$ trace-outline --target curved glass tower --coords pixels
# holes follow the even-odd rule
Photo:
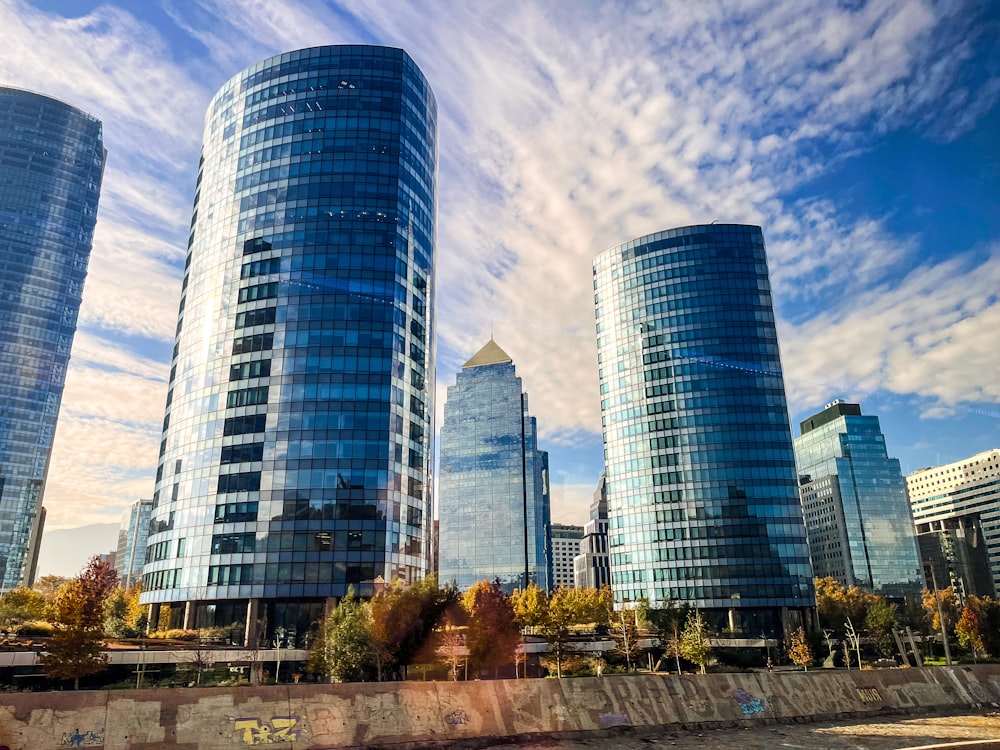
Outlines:
[[[673,229],[642,237],[606,251],[595,260],[594,281],[606,463],[612,584],[617,603],[683,601],[698,606],[716,630],[758,636],[809,624],[815,602],[808,548],[798,496],[796,474],[762,233],[759,227],[715,224]]]
[[[33,582],[43,515],[41,506],[45,480],[91,250],[105,159],[101,121],[65,103],[31,92],[0,86],[0,327],[0,591]]]
[[[270,57],[232,78],[215,96],[208,111],[184,275],[141,599],[155,605],[156,622],[188,627],[221,626],[269,639],[277,627],[302,637],[330,597],[342,597],[350,586],[364,596],[381,582],[420,580],[428,572],[433,513],[430,481],[434,381],[433,278],[435,244],[436,104],[427,81],[409,56],[400,49],[330,45]]]

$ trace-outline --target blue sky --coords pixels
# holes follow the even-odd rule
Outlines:
[[[239,70],[271,54],[318,44],[373,43],[404,47],[430,79],[439,104],[438,328],[439,402],[457,370],[491,335],[514,357],[551,459],[555,521],[582,522],[602,463],[591,279],[592,258],[612,245],[662,228],[711,221],[760,223],[767,239],[792,426],[836,397],[859,400],[866,413],[880,414],[889,447],[907,471],[1000,446],[1000,206],[1000,5],[988,2],[854,1],[730,2],[487,2],[332,2],[281,0],[155,0],[114,3],[0,0],[0,81],[61,98],[102,118],[110,154],[90,268],[46,496],[50,529],[117,520],[124,503],[152,492],[182,264],[205,108],[215,90]]]

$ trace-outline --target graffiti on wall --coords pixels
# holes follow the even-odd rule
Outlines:
[[[741,687],[733,692],[733,697],[739,705],[744,716],[752,716],[756,714],[763,713],[765,709],[763,701],[754,697]]]
[[[81,732],[78,728],[71,733],[63,733],[60,742],[60,746],[75,747],[84,747],[104,744],[104,731],[89,731]]]
[[[883,699],[878,689],[873,686],[856,687],[856,690],[860,700],[865,703],[882,702]]]
[[[273,716],[268,722],[256,717],[238,718],[234,720],[234,731],[241,732],[241,741],[247,745],[255,745],[272,743],[293,742],[297,740],[302,730],[300,716]]]
[[[453,726],[467,724],[469,723],[469,715],[463,710],[458,709],[444,716],[444,722],[449,725]]]

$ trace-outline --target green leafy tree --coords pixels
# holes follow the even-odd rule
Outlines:
[[[54,607],[56,629],[41,660],[46,675],[56,679],[74,679],[74,689],[78,689],[80,678],[104,670],[109,660],[104,651],[103,633],[105,603],[116,585],[117,575],[112,567],[95,555],[76,579],[69,581],[60,588],[55,598]]]
[[[476,670],[491,669],[495,678],[501,666],[512,663],[520,635],[510,597],[500,587],[498,582],[481,581],[467,591],[463,597],[463,605],[469,616],[469,624],[466,631],[466,642],[470,660]]]
[[[698,665],[702,674],[706,674],[706,667],[711,651],[708,626],[697,609],[693,609],[689,613],[679,639],[678,649],[682,657]]]
[[[790,641],[789,656],[795,665],[802,666],[806,672],[813,659],[813,655],[804,628],[800,627],[791,634]]]
[[[516,619],[519,625],[533,634],[546,621],[548,610],[548,598],[545,592],[538,588],[534,583],[530,583],[524,590],[515,590],[512,595],[511,600]]]
[[[640,616],[658,640],[664,652],[664,657],[674,659],[678,674],[682,671],[680,661],[682,657],[680,649],[680,635],[691,608],[688,604],[678,605],[671,600],[667,600],[659,606],[653,607],[646,602],[640,603]]]
[[[512,604],[518,623],[523,627],[542,636],[549,646],[549,655],[555,662],[557,676],[561,678],[564,659],[573,651],[571,640],[576,629],[584,626],[607,623],[613,600],[609,589],[583,589],[560,587],[548,596],[531,583],[524,591],[515,591],[512,597]]]
[[[549,652],[556,660],[557,677],[562,677],[562,664],[567,655],[574,651],[571,642],[575,629],[581,626],[592,625],[598,622],[607,622],[607,597],[592,589],[583,589],[560,587],[554,591],[548,600],[547,614],[540,630],[549,645]]]
[[[25,587],[19,587],[9,591],[0,598],[0,628],[6,632],[13,631],[22,623],[46,618],[47,605],[45,597],[35,590]]]
[[[354,590],[350,587],[346,595],[320,626],[318,637],[314,640],[310,655],[309,670],[332,681],[342,682],[361,681],[374,672],[375,660],[370,615],[365,604],[355,597]]]
[[[128,589],[116,587],[109,596],[105,604],[105,631],[108,636],[116,638],[133,638],[141,636],[145,632],[148,622],[147,607],[142,606],[139,602],[139,596],[141,592],[141,585],[137,584]]]
[[[896,646],[893,630],[897,625],[898,608],[896,604],[892,604],[882,597],[877,597],[873,601],[868,610],[865,621],[866,628],[875,641],[879,653],[884,657],[890,657],[895,654]]]

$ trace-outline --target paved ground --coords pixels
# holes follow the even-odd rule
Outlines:
[[[751,728],[737,728],[697,731],[685,731],[669,729],[596,736],[573,740],[543,740],[526,743],[487,745],[497,749],[522,750],[526,749],[579,750],[599,748],[630,750],[654,748],[672,748],[676,750],[785,750],[900,750],[928,745],[976,740],[996,740],[996,748],[1000,749],[1000,712],[992,710],[961,715],[916,717],[912,715],[802,724],[776,724]]]

